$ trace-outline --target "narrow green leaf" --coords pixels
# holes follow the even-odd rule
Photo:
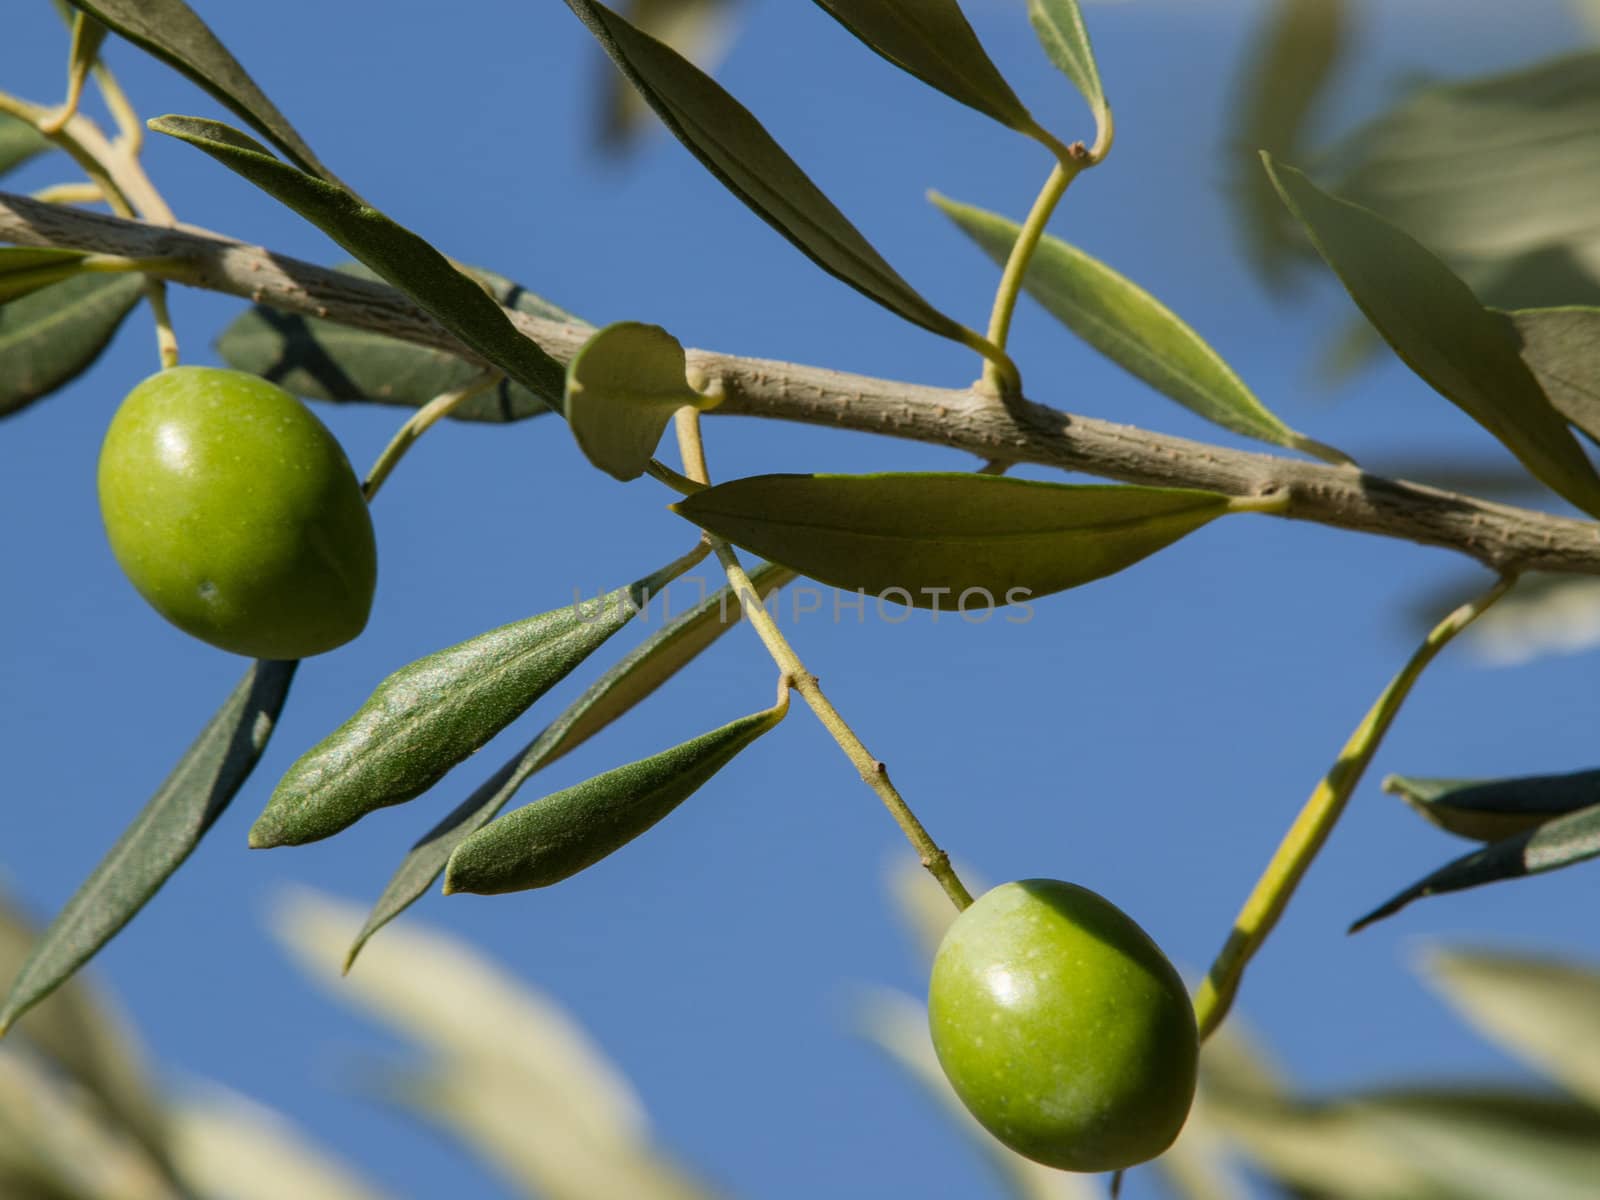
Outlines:
[[[0,307],[0,416],[11,415],[74,379],[93,364],[142,295],[143,279],[137,274],[80,275]]]
[[[1482,306],[1467,286],[1427,249],[1377,214],[1325,193],[1298,171],[1264,156],[1264,162],[1283,198],[1368,319],[1401,358],[1419,376],[1499,439],[1536,476],[1583,511],[1600,516],[1600,477],[1518,353],[1517,345],[1502,319]]]
[[[178,70],[255,128],[302,168],[334,184],[339,181],[316,157],[313,152],[212,31],[183,0],[69,0],[76,7],[94,16],[126,39]]]
[[[614,665],[516,755],[415,844],[385,888],[349,950],[344,964],[347,971],[370,937],[406,909],[432,886],[457,845],[495,817],[530,777],[612,723],[657,690],[730,628],[740,609],[726,586],[663,628]],[[793,571],[765,562],[750,572],[751,582],[762,599],[793,578]]]
[[[818,4],[874,52],[937,90],[1015,130],[1028,133],[1037,128],[1032,117],[991,60],[955,0],[815,0]]]
[[[0,176],[50,148],[51,143],[34,125],[8,113],[0,113]]]
[[[1050,59],[1059,70],[1069,78],[1088,102],[1098,127],[1103,129],[1108,118],[1109,110],[1090,40],[1077,0],[1029,0],[1029,16],[1032,27]]]
[[[1265,407],[1214,349],[1165,305],[1130,280],[1076,247],[1048,234],[1041,239],[1024,280],[1024,287],[1045,309],[1095,349],[1166,396],[1205,419],[1244,436],[1303,451],[1335,462],[1348,462],[1347,457],[1292,430]],[[996,214],[933,194],[931,200],[1000,265],[1006,262],[1021,226]]]
[[[671,813],[753,741],[777,725],[788,711],[787,689],[773,708],[744,717],[651,757],[619,767],[552,794],[494,820],[464,840],[450,856],[445,870],[444,893],[496,894],[554,885],[588,868],[645,833]]]
[[[360,402],[417,408],[446,393],[466,386],[481,374],[481,368],[453,354],[368,331],[259,305],[246,310],[220,335],[215,347],[229,365],[269,379],[302,398],[339,403]],[[449,419],[478,422],[505,423],[550,413],[547,400],[520,384],[507,379],[450,410]],[[583,326],[582,321],[501,275],[473,267],[472,272],[501,306],[547,319]],[[362,264],[352,264],[339,268],[361,278],[381,278]]]
[[[0,1011],[0,1032],[69,978],[135,916],[183,862],[222,813],[253,770],[271,735],[297,665],[293,662],[256,661],[134,821],[48,927],[14,981]]]
[[[1521,834],[1566,813],[1600,803],[1600,769],[1559,775],[1481,780],[1389,776],[1382,781],[1384,790],[1401,798],[1427,820],[1452,834],[1483,842],[1494,842]]]
[[[395,287],[407,293],[453,334],[519,383],[556,405],[563,390],[563,367],[513,326],[498,303],[473,279],[462,272],[431,245],[338,185],[312,176],[278,160],[250,137],[220,122],[181,116],[165,116],[148,122],[151,128],[194,145],[300,214]]]
[[[1405,890],[1354,923],[1350,931],[1355,932],[1379,920],[1393,915],[1415,900],[1566,867],[1600,855],[1600,803],[1552,819],[1518,835],[1503,839],[1455,860]]]
[[[709,72],[720,61],[732,38],[732,0],[635,0],[623,8],[624,15],[641,31],[667,45]],[[628,80],[608,69],[597,83],[598,96],[590,108],[598,120],[597,136],[601,147],[616,152],[626,150],[648,120],[653,123],[653,112]]]
[[[612,592],[594,602],[599,612],[587,612],[576,603],[493,630],[413,662],[388,676],[351,718],[297,760],[284,775],[248,836],[253,849],[300,844],[331,836],[373,811],[415,798],[496,735],[635,616],[653,588],[645,580]]]
[[[751,113],[707,75],[665,45],[644,34],[597,0],[566,1],[672,132],[723,185],[824,270],[905,319],[942,336],[964,342],[970,335],[960,324],[936,310],[895,271],[772,138]]]
[[[1600,1109],[1600,972],[1549,956],[1519,953],[1434,949],[1424,959],[1425,976],[1476,1027],[1535,1068],[1566,1086],[1573,1094]]]
[[[1207,491],[1103,485],[1066,485],[956,472],[867,475],[768,475],[735,480],[684,498],[672,510],[721,537],[821,581],[916,607],[978,612],[1077,586],[1124,569],[1237,506],[1228,497]]]
[[[681,345],[660,326],[626,322],[609,325],[593,334],[567,365],[564,412],[577,443],[591,463],[622,482],[641,477],[675,411],[686,406],[699,407],[705,400],[686,382],[686,359]]]
[[[66,249],[20,247],[0,247],[0,306],[78,275],[82,270],[81,264],[87,252]]]
[[[1555,408],[1591,438],[1600,441],[1600,307],[1564,307],[1515,311],[1505,314],[1515,330],[1522,356]]]

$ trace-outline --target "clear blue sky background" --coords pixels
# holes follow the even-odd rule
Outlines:
[[[941,841],[986,879],[1061,876],[1104,892],[1136,917],[1187,970],[1202,970],[1293,813],[1415,639],[1409,605],[1428,588],[1473,572],[1444,552],[1248,516],[1220,523],[1119,577],[1039,603],[1029,625],[807,620],[792,629],[800,650]],[[906,853],[893,826],[807,712],[801,710],[650,837],[559,889],[490,900],[430,897],[413,912],[469,938],[570,1007],[641,1088],[666,1143],[736,1195],[767,1198],[988,1195],[983,1167],[918,1093],[846,1029],[852,987],[869,981],[921,992],[922,970],[882,897],[885,861]],[[977,373],[969,354],[898,321],[811,267],[660,133],[623,162],[593,152],[588,106],[604,63],[560,3],[278,3],[197,5],[328,162],[385,210],[458,258],[491,266],[593,321],[657,321],[688,344],[955,386]],[[311,848],[249,853],[244,835],[275,777],[399,664],[487,628],[633,578],[680,551],[687,531],[651,481],[622,486],[588,468],[555,420],[506,427],[448,426],[428,435],[377,502],[381,588],[367,635],[304,667],[269,756],[205,847],[95,966],[172,1072],[213,1077],[288,1112],[398,1196],[500,1195],[453,1147],[339,1089],[341,1063],[389,1042],[297,976],[262,932],[270,898],[293,880],[369,901],[412,841],[527,736],[524,722],[430,795]],[[119,576],[102,537],[93,487],[96,449],[118,399],[156,366],[148,322],[140,313],[88,377],[0,428],[0,732],[6,761],[0,856],[11,885],[42,915],[62,905],[240,674],[241,662],[165,627]],[[1360,912],[1464,849],[1376,789],[1381,773],[1502,774],[1594,766],[1594,663],[1577,657],[1494,671],[1453,650],[1429,675],[1245,988],[1241,1010],[1299,1082],[1320,1090],[1408,1077],[1516,1072],[1428,995],[1407,968],[1420,944],[1474,942],[1594,954],[1594,873],[1578,871],[1428,902],[1352,940],[1342,930]],[[1120,134],[1111,162],[1075,186],[1053,228],[1128,272],[1188,317],[1287,421],[1380,467],[1407,448],[1493,460],[1495,444],[1391,361],[1335,393],[1313,384],[1316,350],[1353,309],[1325,279],[1278,307],[1241,267],[1225,211],[1223,150],[1230,84],[1264,4],[1139,2],[1088,8]],[[922,199],[928,187],[1020,217],[1049,166],[1037,148],[891,70],[807,3],[756,0],[720,76],[925,295],[974,324],[986,313],[994,269]],[[1364,3],[1360,50],[1324,128],[1347,128],[1418,70],[1459,75],[1522,62],[1578,43],[1562,4]],[[639,713],[548,772],[553,789],[768,703],[774,673],[753,635],[739,629]],[[1096,359],[1026,304],[1013,346],[1038,400],[1190,436],[1228,440]],[[976,464],[952,452],[833,432],[711,419],[712,471],[962,469]],[[183,219],[318,261],[343,257],[313,230],[189,148],[153,138],[148,165]],[[1033,44],[1019,0],[967,5],[992,53],[1048,125],[1086,133],[1080,101]],[[41,100],[57,96],[63,40],[47,4],[10,5],[0,55],[2,86]],[[208,98],[123,44],[110,57],[141,111],[222,114]],[[216,362],[209,344],[240,302],[184,293],[174,300],[188,361]],[[358,465],[370,462],[402,417],[391,409],[322,410]],[[65,176],[58,160],[11,181],[32,188]]]

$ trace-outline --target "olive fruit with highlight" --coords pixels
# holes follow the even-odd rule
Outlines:
[[[1026,880],[995,887],[957,917],[944,937],[935,957],[929,996],[930,1029],[941,1066],[968,1110],[1000,1141],[1028,1158],[1061,1169],[1084,1172],[1118,1170],[1147,1160],[1163,1152],[1178,1136],[1193,1102],[1198,1046],[1195,1016],[1182,980],[1158,947],[1132,919],[1095,892],[1057,880]]]
[[[260,658],[295,659],[327,651],[354,638],[366,625],[376,584],[376,555],[372,525],[358,480],[336,439],[302,402],[265,379],[232,370],[184,365],[165,370],[141,382],[125,399],[110,424],[101,452],[97,477],[102,515],[114,556],[141,595],[176,627],[225,650]]]

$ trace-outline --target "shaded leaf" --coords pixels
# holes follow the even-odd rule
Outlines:
[[[642,476],[666,428],[680,407],[705,407],[705,399],[686,382],[686,360],[682,346],[662,327],[632,322],[611,324],[592,335],[568,363],[563,413],[580,448],[592,464],[623,482]]]
[[[1047,234],[1040,240],[1024,280],[1024,287],[1045,309],[1103,355],[1196,414],[1234,432],[1339,462],[1348,458],[1292,430],[1267,409],[1220,356],[1189,325],[1138,285],[1074,246]],[[1000,265],[1006,262],[1021,226],[993,213],[934,195],[932,201]]]
[[[135,274],[91,274],[69,279],[0,307],[0,417],[16,412],[74,379],[93,363],[142,296],[143,278]]]
[[[587,605],[575,603],[492,630],[408,664],[385,678],[351,718],[300,757],[283,776],[249,834],[253,849],[302,844],[331,836],[375,810],[415,798],[495,736],[634,617],[669,577],[658,574],[606,594]]]
[[[0,1008],[0,1031],[67,980],[141,910],[186,858],[226,808],[252,771],[273,731],[296,668],[296,662],[260,661],[254,663],[130,826],[43,933]]]
[[[87,252],[69,249],[21,247],[0,247],[0,306],[80,273]]]
[[[1424,958],[1425,974],[1439,991],[1480,1030],[1600,1110],[1600,972],[1551,957],[1517,953],[1435,949]]]
[[[554,405],[559,403],[564,377],[563,367],[513,326],[498,303],[473,279],[461,271],[432,246],[340,186],[311,176],[278,160],[248,136],[222,123],[184,116],[165,116],[148,122],[151,128],[196,146],[304,217],[395,287],[407,293],[448,331],[518,382]]]
[[[591,866],[631,842],[665,818],[757,738],[777,725],[788,710],[787,688],[775,707],[740,719],[653,756],[608,771],[496,819],[466,838],[450,856],[445,871],[444,892],[503,893],[553,885]]]
[[[1416,899],[1540,873],[1578,863],[1600,855],[1600,803],[1554,818],[1529,831],[1502,840],[1457,859],[1408,888],[1352,925],[1351,933],[1396,913]]]
[[[252,126],[301,167],[333,183],[338,182],[212,31],[183,0],[68,0],[77,8],[94,16],[116,32],[188,77]]]
[[[1071,80],[1089,104],[1098,128],[1103,131],[1109,118],[1109,110],[1087,30],[1077,0],[1029,0],[1030,23],[1048,56],[1057,68]]]
[[[621,12],[632,25],[709,71],[721,57],[730,38],[730,0],[631,0]],[[630,83],[608,67],[599,86],[600,96],[594,108],[598,115],[600,143],[609,149],[624,149],[638,131],[641,122],[652,116],[651,110]]]
[[[1284,199],[1373,326],[1415,373],[1505,444],[1532,473],[1583,511],[1600,516],[1600,478],[1524,362],[1502,319],[1484,308],[1463,282],[1434,255],[1394,225],[1366,209],[1326,194],[1296,169],[1274,163],[1268,156],[1264,161]]]
[[[479,366],[447,352],[325,320],[257,305],[245,311],[226,328],[214,345],[229,366],[263,376],[304,399],[334,402],[362,402],[420,407],[442,394],[465,387],[482,374]],[[448,415],[453,420],[501,423],[543,415],[551,410],[546,401],[523,385],[504,378],[496,386],[455,406]],[[581,326],[586,323],[502,276],[478,268],[472,271],[500,305],[520,312]],[[359,263],[340,268],[360,277],[378,279],[377,273]]]
[[[35,156],[51,148],[49,140],[31,123],[8,113],[0,113],[0,174],[4,174]]]
[[[526,746],[413,846],[377,901],[347,954],[346,971],[369,938],[431,888],[457,845],[492,819],[533,774],[572,750],[641,702],[713,643],[737,618],[739,609],[729,588],[723,588],[646,640],[606,672]],[[750,573],[751,582],[762,599],[794,577],[789,569],[765,562]]]
[[[1516,310],[1507,314],[1521,347],[1521,355],[1556,409],[1593,439],[1600,440],[1600,306]]]
[[[1567,774],[1488,780],[1473,780],[1387,776],[1382,783],[1385,791],[1403,798],[1418,813],[1447,832],[1478,841],[1493,842],[1528,831],[1562,814],[1600,803],[1600,769]]]
[[[1015,130],[1027,133],[1037,128],[1034,120],[986,53],[956,0],[815,0],[818,4],[875,53],[941,92]]]
[[[866,475],[768,475],[735,480],[695,494],[672,506],[674,511],[719,536],[823,582],[915,606],[945,610],[991,607],[1074,587],[1125,568],[1238,506],[1225,495],[1196,490],[1043,483],[955,472]]]
[[[596,0],[566,1],[672,132],[722,184],[823,269],[909,321],[948,338],[964,342],[971,336],[960,324],[936,310],[891,267],[773,139],[750,112],[709,77],[670,48],[644,34]]]

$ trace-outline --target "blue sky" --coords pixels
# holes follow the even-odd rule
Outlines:
[[[1256,517],[1221,522],[1119,577],[1037,603],[1029,624],[807,619],[789,625],[798,649],[941,842],[986,880],[1060,876],[1099,890],[1136,917],[1186,971],[1201,971],[1294,812],[1415,640],[1408,605],[1431,586],[1473,573],[1444,552]],[[737,1196],[987,1195],[988,1177],[923,1098],[847,1030],[853,988],[869,982],[922,991],[922,970],[882,896],[885,862],[906,852],[893,826],[815,722],[801,709],[648,838],[558,889],[494,899],[428,897],[413,913],[466,937],[568,1005],[638,1084],[667,1144]],[[379,206],[459,259],[490,266],[596,323],[659,322],[687,344],[951,386],[976,377],[971,355],[899,321],[813,268],[660,133],[622,161],[595,154],[587,105],[606,64],[560,3],[335,4],[282,0],[272,5],[196,5],[331,166]],[[315,847],[251,853],[244,834],[278,774],[400,664],[493,626],[632,579],[680,552],[686,530],[655,483],[619,484],[589,468],[554,420],[504,427],[445,426],[427,435],[377,501],[380,592],[367,634],[306,666],[262,768],[196,857],[95,965],[167,1068],[216,1079],[284,1110],[399,1196],[498,1195],[453,1148],[340,1088],[344,1063],[387,1040],[298,977],[262,932],[263,912],[283,885],[304,881],[361,903],[375,896],[408,845],[527,736],[524,722],[429,795]],[[1425,993],[1407,966],[1424,943],[1526,945],[1595,956],[1592,872],[1571,872],[1428,902],[1351,940],[1346,923],[1462,849],[1377,790],[1382,773],[1511,774],[1593,767],[1593,662],[1571,657],[1495,671],[1452,649],[1425,678],[1347,816],[1246,983],[1239,1010],[1299,1082],[1322,1090],[1404,1077],[1516,1072]],[[117,573],[98,524],[93,465],[105,424],[127,388],[156,368],[154,341],[141,313],[88,376],[0,429],[0,545],[8,568],[0,597],[0,733],[8,766],[0,856],[9,884],[42,915],[64,902],[234,682],[242,664],[163,625]],[[1135,2],[1088,9],[1120,135],[1111,161],[1076,184],[1052,227],[1138,280],[1191,320],[1287,422],[1376,465],[1407,450],[1494,459],[1495,443],[1390,360],[1334,392],[1312,378],[1318,347],[1354,311],[1329,280],[1312,275],[1293,305],[1270,299],[1240,264],[1224,205],[1222,148],[1230,87],[1261,5]],[[922,199],[927,188],[1020,217],[1050,166],[1040,150],[883,65],[808,4],[749,2],[721,77],[915,286],[969,324],[986,314],[994,269]],[[1579,34],[1563,6],[1420,1],[1362,7],[1361,45],[1325,127],[1347,128],[1416,73],[1471,74],[1573,47]],[[542,778],[551,790],[768,704],[774,672],[752,634],[737,629],[670,689]],[[1012,344],[1034,397],[1074,411],[1234,444],[1107,365],[1025,301]],[[972,459],[934,448],[732,418],[708,421],[712,471],[968,469]],[[191,149],[154,137],[147,166],[184,220],[317,261],[344,257],[309,227]],[[1079,99],[1037,51],[1019,3],[976,0],[967,7],[992,53],[1045,124],[1073,137],[1088,132]],[[62,37],[46,4],[9,12],[0,87],[43,101],[58,95]],[[222,115],[205,95],[121,44],[110,59],[141,112]],[[187,362],[217,362],[209,344],[240,302],[186,293],[173,301]],[[322,410],[357,465],[369,463],[401,420],[395,410]],[[63,177],[55,160],[6,182],[20,190]],[[544,704],[548,714],[586,682],[583,672]]]

